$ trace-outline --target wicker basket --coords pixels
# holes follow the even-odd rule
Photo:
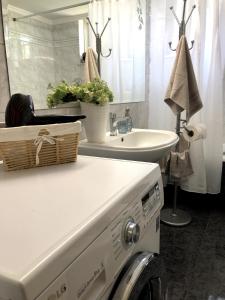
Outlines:
[[[81,124],[79,121],[70,123],[34,126],[26,126],[11,128],[0,128],[0,156],[3,160],[4,169],[8,171],[59,164],[77,161],[78,144],[79,140],[79,134],[81,130]]]

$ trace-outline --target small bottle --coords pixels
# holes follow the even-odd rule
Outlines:
[[[128,130],[126,131],[131,132],[132,128],[133,128],[133,124],[132,119],[130,115],[130,110],[131,109],[127,108],[125,110],[125,117],[127,117],[127,128]]]

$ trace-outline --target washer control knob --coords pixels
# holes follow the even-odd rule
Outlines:
[[[125,226],[124,233],[124,240],[127,245],[130,245],[135,243],[139,240],[140,234],[140,226],[132,219],[134,218],[130,218],[127,222]]]

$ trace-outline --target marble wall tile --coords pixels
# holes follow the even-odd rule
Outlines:
[[[3,27],[1,23],[0,28],[0,44],[4,44],[4,36]],[[1,13],[0,15],[1,17]]]
[[[8,55],[9,75],[11,79],[11,90],[12,94],[19,92],[32,95],[36,109],[47,108],[46,100],[48,91],[47,88],[49,84],[56,85],[60,80],[65,80],[70,83],[78,79],[83,78],[83,66],[80,62],[79,53],[78,26],[78,22],[72,22],[55,25],[49,25],[33,19],[28,19],[23,21],[13,22],[11,18],[19,16],[13,12],[9,12],[8,21],[7,25],[9,29],[9,37],[7,46],[8,50]]]
[[[23,20],[13,21],[13,18],[22,16],[19,14],[8,10],[7,13],[7,17],[6,21],[8,25],[8,26],[12,32],[19,34],[19,33],[29,35],[27,36],[43,39],[47,39],[45,40],[51,39],[51,25],[47,24],[31,18],[25,19]]]
[[[46,99],[48,91],[47,87],[50,82],[55,83],[55,72],[53,46],[53,42],[51,26],[33,19],[27,19],[22,21],[14,22],[13,23],[11,15],[15,16],[15,12],[9,12],[8,22],[9,36],[8,42],[6,46],[8,47],[8,56],[9,74],[11,85],[11,94],[18,93],[18,92],[32,95],[36,109],[47,107]]]
[[[0,80],[0,113],[5,111],[5,108],[7,103],[9,99],[9,91],[8,74],[6,57],[5,52],[4,37],[3,33],[2,18],[2,10],[0,10],[0,75],[1,73]],[[0,114],[0,119],[1,121],[4,120],[4,115]],[[0,6],[1,4],[1,0],[0,1]]]
[[[5,114],[2,112],[0,112],[0,122],[4,122],[5,120]]]
[[[110,107],[110,111],[117,114],[117,117],[121,117],[124,116],[125,110],[127,107],[130,108],[130,112],[133,122],[134,127],[139,128],[147,128],[148,126],[148,108],[147,110],[148,105],[147,101],[142,101],[144,102],[138,102],[111,104]]]
[[[71,83],[75,81],[79,81],[83,79],[84,67],[80,60],[79,50],[78,27],[78,21],[68,23],[53,25],[54,54],[55,60],[55,69],[56,83],[62,80],[66,80],[67,82]]]
[[[6,60],[5,53],[4,45],[0,45],[0,75],[1,73],[0,80],[0,112],[4,112],[5,110],[5,108],[9,100],[9,90],[8,77]]]
[[[73,39],[78,38],[79,35],[78,30],[78,21],[72,21],[74,22],[70,22],[61,24],[57,24],[53,26],[53,38],[55,41],[60,40],[60,41],[65,40],[72,38]]]
[[[138,102],[134,103],[130,103],[114,104],[110,104],[110,112],[116,113],[118,118],[124,116],[125,110],[128,106],[130,108],[130,112],[133,122],[134,127],[137,128],[147,128],[147,118],[146,107],[147,103],[145,102]],[[68,108],[57,108],[51,109],[37,110],[37,114],[79,114],[81,113],[79,105]],[[108,125],[108,129],[109,131],[109,127]]]

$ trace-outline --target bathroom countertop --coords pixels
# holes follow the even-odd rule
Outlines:
[[[90,157],[78,156],[78,161],[74,163],[16,171],[5,172],[0,165],[0,202],[1,206],[0,215],[0,236],[1,244],[0,267],[0,280],[2,276],[16,282],[26,283],[39,274],[38,286],[30,286],[30,299],[36,298],[36,289],[40,290],[46,276],[53,277],[56,270],[59,274],[64,266],[59,264],[69,264],[72,256],[78,255],[81,248],[87,246],[96,235],[96,228],[100,233],[109,223],[116,202],[116,210],[120,202],[120,209],[126,205],[127,197],[135,197],[141,191],[136,187],[143,181],[150,182],[160,177],[160,172],[157,164]],[[59,259],[63,246],[68,248],[68,256]],[[48,264],[48,274],[45,271],[46,258],[52,265],[52,273]],[[88,233],[82,241],[78,239],[88,230]],[[53,263],[57,256],[57,267]],[[74,251],[69,250],[72,246]]]

